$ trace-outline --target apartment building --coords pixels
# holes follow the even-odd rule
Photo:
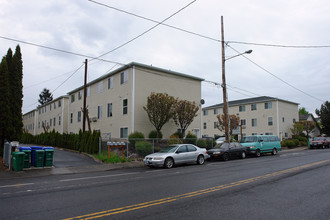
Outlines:
[[[299,120],[298,107],[298,103],[293,102],[266,96],[232,101],[228,102],[229,108],[229,114],[233,114],[240,117],[240,124],[241,126],[234,131],[232,135],[236,135],[240,136],[240,127],[242,128],[242,135],[244,136],[261,134],[268,135],[276,135],[282,138],[287,138],[291,137],[291,133],[290,129],[295,122]],[[219,130],[217,126],[218,121],[215,115],[223,114],[223,104],[219,104],[203,108],[203,114],[202,118],[203,123],[202,136],[214,137],[219,136],[224,136],[224,132]]]
[[[34,135],[42,134],[45,130],[49,131],[53,131],[53,130],[62,134],[68,132],[67,122],[68,118],[68,104],[69,96],[62,96],[44,105],[36,107],[38,108],[23,115],[23,122],[25,131]]]
[[[199,105],[201,98],[201,83],[203,79],[180,73],[138,63],[132,62],[97,79],[87,84],[87,90],[86,101],[90,120],[91,130],[99,130],[104,138],[125,138],[131,133],[135,131],[142,132],[147,137],[150,131],[155,130],[143,108],[147,103],[147,98],[152,92],[159,93],[166,93],[176,98],[192,101]],[[83,103],[83,86],[69,92],[68,95],[59,98],[46,105],[38,107],[35,114],[35,130],[34,134],[39,134],[43,132],[43,125],[49,127],[50,131],[54,129],[62,133],[78,133],[82,127],[83,115],[82,111]],[[201,107],[198,114],[187,130],[192,132],[201,137]],[[167,138],[179,128],[171,121],[162,128],[163,137]],[[24,125],[28,126],[28,121],[24,119]],[[86,121],[86,129],[88,128]]]

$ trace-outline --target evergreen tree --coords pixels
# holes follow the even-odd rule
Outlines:
[[[6,57],[8,65],[9,72],[10,74],[9,81],[11,96],[11,106],[12,120],[14,131],[12,136],[13,140],[17,140],[21,137],[22,133],[23,125],[22,111],[23,97],[23,87],[22,83],[23,73],[22,57],[20,47],[21,46],[17,45],[16,49],[11,61],[9,65],[8,61],[9,57],[8,58]]]
[[[10,113],[9,96],[10,92],[9,91],[9,75],[7,63],[5,56],[1,61],[0,66],[0,116],[0,153],[2,153],[1,150],[2,151],[5,139],[9,140],[10,138],[10,134],[12,131],[12,124],[7,121],[12,117],[7,117],[11,115]]]
[[[330,102],[327,101],[323,104],[322,104],[320,109],[316,109],[315,112],[320,118],[322,126],[322,132],[326,134],[328,136],[330,136]]]
[[[49,89],[44,88],[42,92],[39,94],[39,98],[38,102],[39,102],[41,106],[50,102],[53,100],[53,96],[50,92]]]

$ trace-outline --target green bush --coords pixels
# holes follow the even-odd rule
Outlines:
[[[292,140],[286,139],[288,140],[284,140],[281,142],[281,146],[284,147],[293,148],[298,146],[299,145],[299,141],[296,139]]]
[[[134,146],[136,141],[138,140],[136,139],[143,139],[145,138],[143,133],[141,132],[136,131],[132,133],[128,136],[128,138],[129,142]]]
[[[214,140],[210,139],[206,139],[205,141],[206,145],[206,149],[209,149],[214,148],[212,147],[216,145],[216,142]]]
[[[192,144],[196,144],[197,138],[198,137],[190,132],[187,133],[189,134],[187,134],[185,139],[187,143]]]
[[[183,136],[182,132],[178,131],[173,134],[171,135],[174,135],[181,139],[183,138]]]
[[[148,136],[150,139],[156,139],[157,137],[157,131],[154,130],[150,132]],[[163,136],[161,132],[160,131],[158,139],[159,137],[161,139]]]
[[[196,143],[197,146],[202,148],[206,148],[206,144],[205,140],[201,139],[198,139]]]
[[[175,144],[182,144],[183,143],[181,139],[177,135],[173,134],[174,135],[171,135],[168,141],[169,146],[170,145]]]
[[[152,144],[148,142],[144,141],[137,141],[135,145],[135,149],[139,156],[144,157],[149,154],[152,153]]]
[[[106,163],[120,163],[127,162],[131,161],[131,160],[124,157],[123,159],[121,156],[119,156],[112,152],[110,152],[110,158],[108,158],[108,154],[109,153],[105,152],[100,155],[98,154],[94,154],[93,156],[99,160]]]

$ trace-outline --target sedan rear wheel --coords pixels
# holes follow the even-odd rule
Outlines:
[[[228,153],[224,153],[223,157],[222,157],[224,161],[228,161],[229,159],[229,154]]]
[[[241,154],[241,159],[245,159],[246,158],[246,154],[244,150]]]
[[[169,169],[173,167],[174,166],[174,162],[172,158],[166,158],[165,163],[164,161],[164,166]]]
[[[197,164],[201,165],[204,164],[205,160],[203,155],[199,155],[197,159]]]

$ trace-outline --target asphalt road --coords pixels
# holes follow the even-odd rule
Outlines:
[[[225,162],[209,162],[204,165],[187,165],[176,167],[172,169],[158,169],[140,168],[65,175],[56,175],[2,180],[0,184],[0,219],[149,219],[312,219],[330,219],[330,149],[323,150],[307,150],[291,152],[282,152],[275,156],[263,156],[259,158],[254,157],[241,160],[233,160]]]

